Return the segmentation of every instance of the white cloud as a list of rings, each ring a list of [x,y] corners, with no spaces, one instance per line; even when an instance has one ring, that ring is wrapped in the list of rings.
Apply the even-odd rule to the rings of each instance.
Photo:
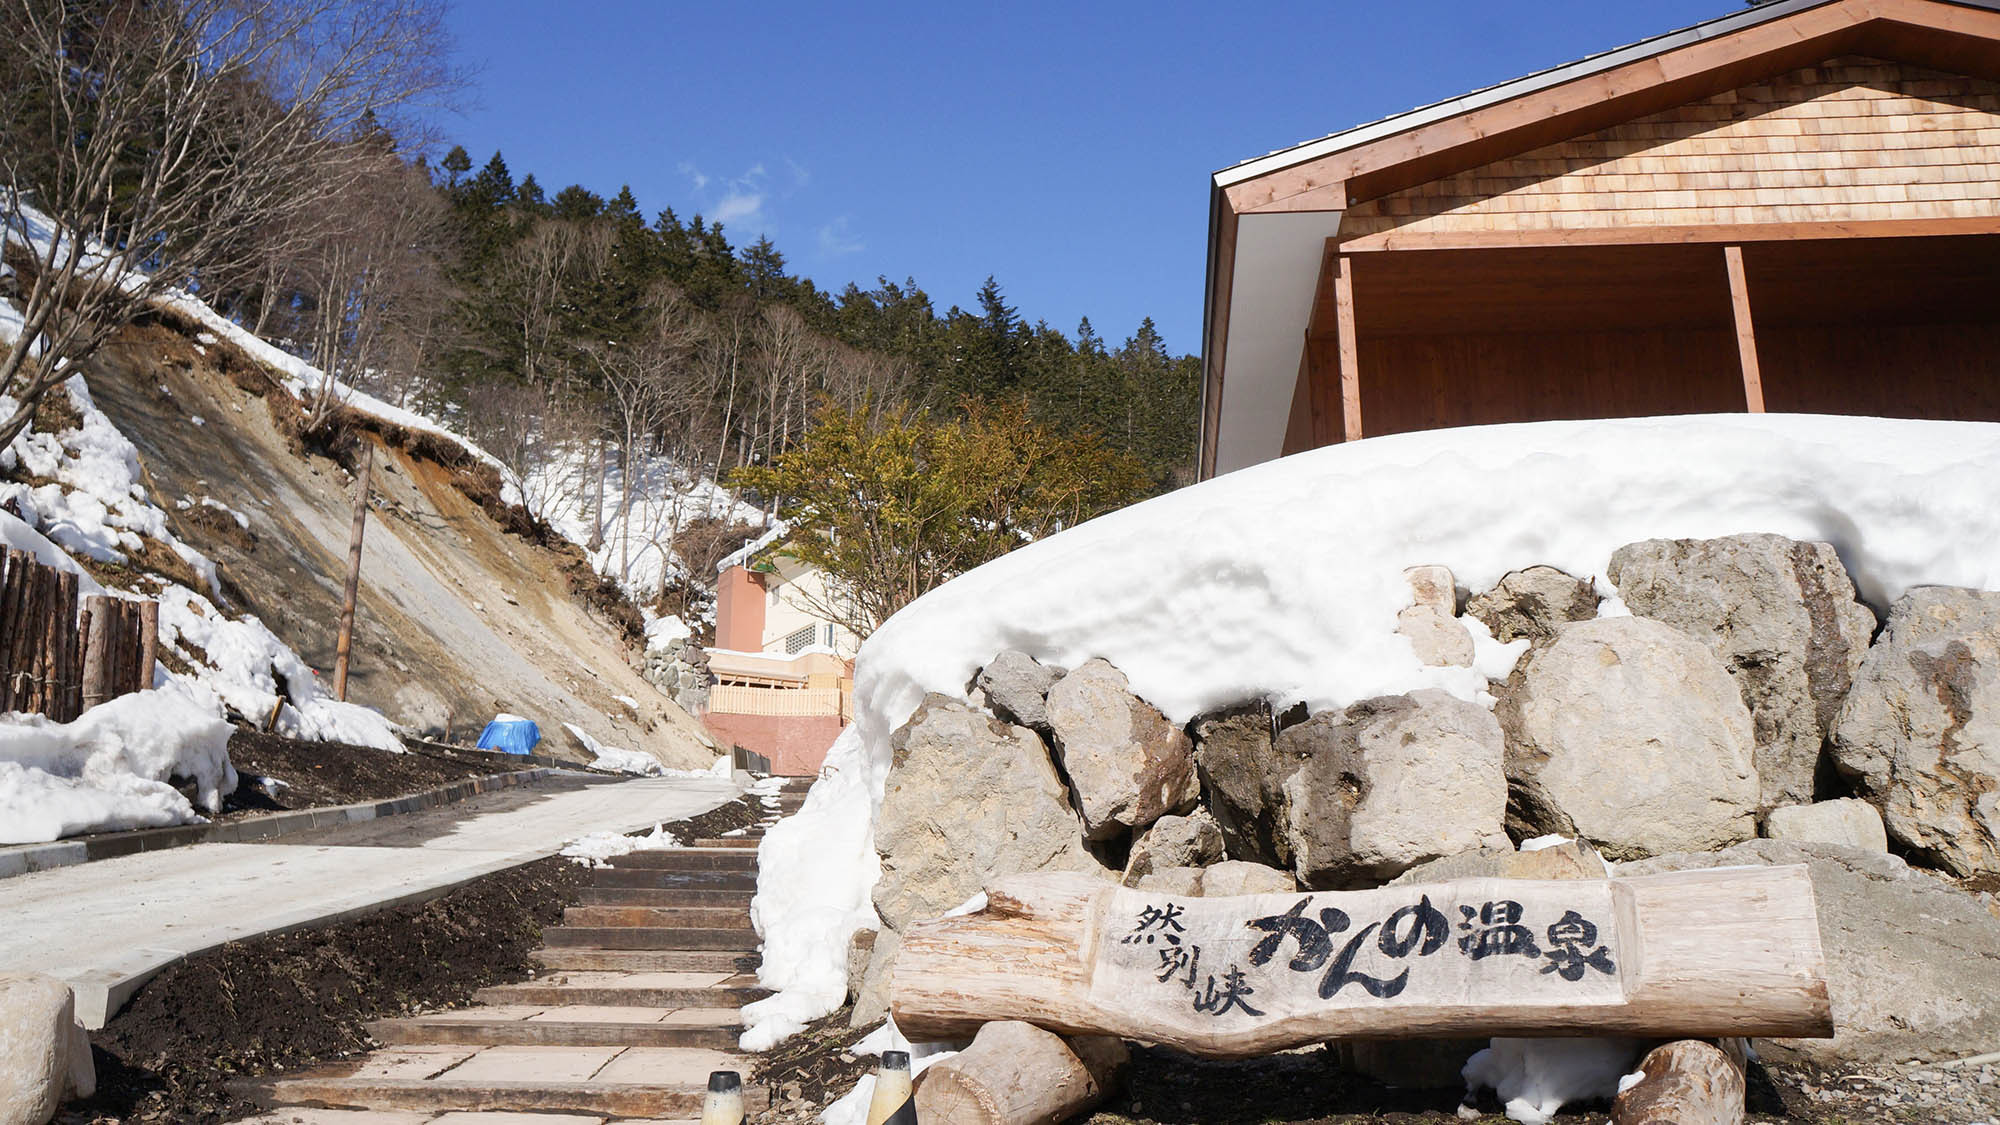
[[[732,192],[725,196],[715,205],[711,218],[716,223],[736,223],[758,219],[766,196],[760,192]]]
[[[795,192],[804,188],[809,185],[811,179],[810,172],[805,167],[789,157],[785,157],[785,163],[792,178],[791,191]]]
[[[821,253],[829,257],[855,253],[865,249],[865,244],[849,231],[849,216],[843,215],[818,229],[818,245]]]
[[[691,161],[683,161],[678,166],[678,171],[689,178],[697,192],[702,191],[709,182],[709,177],[704,174]]]

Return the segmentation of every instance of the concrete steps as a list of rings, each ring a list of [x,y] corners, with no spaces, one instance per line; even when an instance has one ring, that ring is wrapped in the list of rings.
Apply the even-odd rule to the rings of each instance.
[[[760,942],[750,924],[749,906],[755,891],[761,825],[737,837],[694,842],[690,847],[629,853],[598,869],[559,925],[548,929],[534,958],[549,971],[539,980],[479,989],[472,1008],[376,1021],[369,1030],[384,1047],[363,1058],[295,1075],[251,1081],[243,1089],[274,1105],[403,1114],[473,1113],[580,1114],[602,1118],[697,1119],[710,1071],[728,1068],[746,1076],[745,1098],[753,1114],[767,1105],[767,1092],[746,1082],[757,1061],[736,1051],[743,1005],[770,995],[755,981]],[[768,822],[797,809],[804,790],[790,782]]]
[[[729,973],[754,973],[759,965],[755,952],[698,950],[643,950],[611,949],[578,946],[545,948],[530,955],[550,970],[639,972],[706,971]]]
[[[725,929],[749,929],[751,924],[748,907],[724,906],[661,906],[636,905],[587,905],[568,907],[564,914],[564,925],[588,928],[622,927]]]
[[[740,891],[649,887],[608,887],[594,886],[581,889],[578,900],[580,906],[710,907],[715,908],[731,908],[747,912],[754,894],[751,890]]]

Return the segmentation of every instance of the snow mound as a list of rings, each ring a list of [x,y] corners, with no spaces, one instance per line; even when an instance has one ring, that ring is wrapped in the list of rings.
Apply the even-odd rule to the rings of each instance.
[[[42,717],[10,714],[0,718],[0,844],[47,842],[78,833],[176,825],[200,820],[188,798],[168,783],[177,777],[193,783],[196,803],[211,813],[220,810],[222,798],[235,789],[238,778],[226,752],[232,726],[179,693],[147,691],[127,695],[92,708],[72,723],[57,724]]]
[[[1866,601],[1880,610],[1914,584],[2000,585],[2000,424],[1792,415],[1717,415],[1519,424],[1396,435],[1315,450],[1227,475],[1099,518],[1006,555],[923,596],[887,622],[864,644],[857,659],[856,722],[828,754],[829,774],[812,788],[804,810],[766,836],[754,914],[767,951],[760,979],[780,993],[746,1008],[745,1049],[762,1049],[842,1002],[846,941],[856,926],[874,924],[872,822],[889,764],[889,737],[930,691],[961,699],[976,669],[1007,647],[1068,667],[1101,656],[1125,672],[1133,690],[1180,724],[1205,711],[1259,697],[1316,711],[1428,686],[1487,703],[1486,676],[1511,667],[1519,646],[1477,644],[1479,668],[1425,668],[1394,626],[1411,593],[1401,573],[1409,565],[1443,564],[1469,589],[1490,588],[1506,571],[1544,563],[1579,576],[1602,576],[1615,549],[1638,540],[1770,532],[1833,544]]]

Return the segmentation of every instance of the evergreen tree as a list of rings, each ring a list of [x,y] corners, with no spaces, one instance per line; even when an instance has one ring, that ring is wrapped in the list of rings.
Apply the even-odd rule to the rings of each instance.
[[[443,159],[441,167],[447,175],[446,187],[455,189],[461,176],[470,170],[471,162],[468,154],[462,145],[454,145]]]

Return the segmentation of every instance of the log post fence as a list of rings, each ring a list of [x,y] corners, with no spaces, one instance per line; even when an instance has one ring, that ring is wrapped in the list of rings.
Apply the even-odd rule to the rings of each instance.
[[[80,598],[79,575],[41,564],[30,553],[10,549],[0,556],[0,711],[39,714],[58,722],[72,722],[89,707],[152,686],[152,673],[158,654],[158,603],[98,594]]]

